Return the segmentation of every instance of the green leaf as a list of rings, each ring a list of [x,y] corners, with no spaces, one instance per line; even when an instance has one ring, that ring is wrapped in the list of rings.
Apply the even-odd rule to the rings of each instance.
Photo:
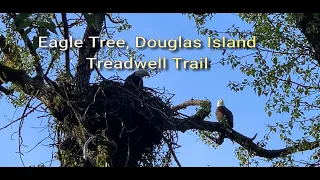
[[[237,32],[235,30],[233,33],[232,31],[232,35],[234,38],[237,34]]]
[[[284,139],[284,135],[282,134],[280,134],[280,139],[283,140]]]
[[[304,90],[300,87],[299,87],[297,92],[300,93],[302,93]]]
[[[21,30],[27,27],[30,27],[31,23],[32,24],[30,20],[31,19],[27,19],[21,22],[17,21],[15,31],[19,32]]]
[[[56,30],[56,26],[54,22],[52,20],[47,23],[43,25],[47,28],[53,33],[57,35],[58,34]]]
[[[278,64],[278,60],[277,57],[273,57],[275,58],[272,58],[272,62],[275,64]]]
[[[258,96],[262,96],[261,95],[262,92],[260,87],[258,87],[258,93],[257,91],[258,95]]]
[[[84,16],[86,21],[88,24],[89,25],[93,25],[95,21],[94,15],[87,13],[83,13]]]
[[[50,34],[47,30],[46,28],[39,28],[39,36],[48,37]]]
[[[269,117],[273,114],[272,113],[271,111],[268,111],[268,115]]]
[[[31,13],[19,13],[16,17],[15,21],[20,21],[20,22],[25,20],[26,19],[31,15],[33,14]]]

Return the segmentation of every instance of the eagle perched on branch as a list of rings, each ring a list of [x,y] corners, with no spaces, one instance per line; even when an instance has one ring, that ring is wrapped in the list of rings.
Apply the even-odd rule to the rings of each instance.
[[[125,80],[124,86],[127,87],[139,88],[143,87],[143,78],[147,76],[148,77],[150,77],[150,75],[148,71],[144,70],[139,70],[137,71],[136,71],[127,77]]]
[[[229,133],[231,133],[234,124],[233,123],[233,115],[231,111],[225,106],[223,99],[219,99],[217,103],[216,113],[215,111],[216,117],[218,122],[224,126]]]

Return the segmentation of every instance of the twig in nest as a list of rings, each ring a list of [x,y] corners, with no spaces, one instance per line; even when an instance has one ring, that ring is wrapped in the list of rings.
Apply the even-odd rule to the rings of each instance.
[[[83,148],[83,156],[84,160],[88,160],[88,146],[93,140],[94,138],[95,140],[96,136],[92,136],[90,137],[88,138],[90,139],[86,139],[88,140],[84,143]]]
[[[125,128],[125,126],[123,126],[121,132],[119,136],[120,139],[122,135]],[[122,122],[122,124],[123,124],[123,123]]]
[[[140,103],[144,103],[143,102],[138,96],[137,98],[137,95],[130,91],[122,87],[119,87],[122,89],[132,96],[130,97],[140,102]],[[146,104],[146,106],[158,111],[165,119],[169,120],[169,117],[163,112],[157,108],[152,106],[148,104]],[[168,121],[169,122],[171,123],[172,122]]]
[[[131,130],[126,130],[126,132],[130,133],[135,131],[138,127],[138,125],[136,125],[136,127]]]
[[[128,137],[128,144],[127,155],[126,164],[125,162],[125,167],[128,167],[128,165],[130,157],[130,137]]]
[[[169,141],[171,140],[169,140],[165,137],[163,137],[164,141],[167,143],[169,150],[178,166],[181,167],[182,167],[175,153],[173,148],[172,147],[172,143]]]
[[[88,106],[85,111],[82,117],[83,122],[85,119],[85,117],[91,105],[92,105],[96,102],[96,98],[99,91],[100,91],[101,87],[99,87],[95,93],[93,100]]]
[[[85,161],[89,161],[92,164],[88,154],[88,145],[95,139],[100,137],[98,136],[92,136],[87,139],[87,140],[84,144],[82,150],[83,148],[83,158]],[[108,138],[104,137],[102,138],[107,141],[108,145],[112,145],[114,149],[115,148],[113,152],[109,157],[111,156],[109,164],[106,160],[105,167],[110,167],[110,164],[112,167],[112,156],[116,153],[117,149],[118,149],[117,144],[112,141],[109,141]]]

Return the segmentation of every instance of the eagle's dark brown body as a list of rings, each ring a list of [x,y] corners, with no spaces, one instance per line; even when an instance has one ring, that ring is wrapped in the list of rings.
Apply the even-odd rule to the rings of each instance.
[[[147,76],[150,77],[150,74],[145,70],[138,70],[140,71],[136,71],[127,77],[125,80],[124,86],[128,88],[133,88],[135,89],[140,88],[144,86],[143,79],[143,77]]]
[[[217,105],[216,112],[215,112],[217,120],[220,124],[224,126],[224,127],[228,133],[232,133],[233,125],[234,127],[233,119],[233,115],[231,111],[226,107],[223,100],[221,98],[219,101],[218,99]],[[219,133],[220,135],[217,141],[218,144],[222,144],[226,135],[225,133]],[[232,139],[231,141],[233,142]]]
[[[125,85],[127,87],[134,87],[138,88],[139,87],[143,87],[143,81],[141,77],[137,76],[136,76],[133,74],[132,74],[126,78],[124,86]]]
[[[222,122],[225,117],[227,123],[228,124],[226,124],[228,128],[232,129],[234,125],[233,122],[233,115],[231,111],[227,108],[224,106],[218,106],[216,109],[216,117],[218,121],[218,122],[222,123],[224,122]]]

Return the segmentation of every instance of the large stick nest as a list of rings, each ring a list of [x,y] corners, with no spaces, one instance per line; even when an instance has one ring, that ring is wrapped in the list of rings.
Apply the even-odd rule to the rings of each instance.
[[[107,152],[105,158],[110,158],[113,166],[137,166],[148,156],[153,154],[156,147],[163,143],[164,138],[168,140],[168,137],[164,137],[166,132],[166,125],[173,116],[173,111],[169,103],[169,99],[164,94],[149,88],[137,89],[128,89],[123,86],[123,82],[114,80],[104,80],[97,84],[92,84],[88,90],[83,94],[74,95],[69,95],[69,104],[72,104],[72,108],[66,108],[67,104],[63,105],[57,104],[60,113],[66,114],[63,119],[62,133],[66,136],[61,149],[69,151],[71,155],[79,158],[74,160],[80,162],[83,153],[80,149],[90,136],[98,136],[106,140]],[[92,143],[88,146],[92,156],[91,162],[97,163],[97,157],[101,150],[102,141],[96,143]]]

